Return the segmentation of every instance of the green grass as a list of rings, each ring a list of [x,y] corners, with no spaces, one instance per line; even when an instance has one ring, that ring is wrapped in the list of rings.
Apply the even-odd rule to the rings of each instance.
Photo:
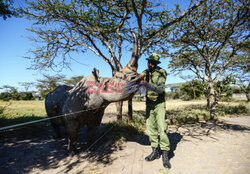
[[[0,101],[0,126],[6,126],[15,124],[45,118],[46,116],[44,101],[10,101],[6,102],[4,101]],[[198,101],[200,100],[190,101],[173,100],[169,101],[166,101],[167,114],[168,118],[169,124],[178,124],[191,123],[208,120],[210,119],[209,113],[206,109],[206,101],[204,100]],[[235,101],[231,102],[220,102],[217,108],[216,114],[218,117],[228,115],[237,115],[241,114],[248,115],[250,114],[250,104],[243,101]],[[136,110],[138,109],[144,112],[145,108],[145,102],[134,102],[134,109]],[[117,127],[122,129],[127,123],[126,121],[119,123],[115,123]],[[136,124],[134,123],[129,123],[129,127],[134,126],[130,124]],[[115,112],[115,108],[111,108],[112,112]],[[124,105],[124,113],[125,111],[127,107]],[[136,125],[137,129],[142,129],[137,127],[139,125]],[[138,122],[138,120],[134,120],[134,122]],[[136,117],[133,118],[136,119]],[[125,128],[128,129],[128,127]]]
[[[37,120],[46,117],[46,114],[44,106],[44,101],[11,101],[7,102],[3,101],[0,101],[0,126],[6,126],[21,123],[29,121]]]
[[[125,119],[118,121],[109,123],[102,129],[103,133],[102,134],[108,130],[112,127],[112,130],[109,132],[107,137],[106,137],[108,144],[107,142],[104,148],[110,148],[109,146],[112,144],[116,148],[121,148],[124,141],[130,140],[133,136],[138,135],[142,135],[145,133],[146,125],[146,120],[136,114],[134,114],[133,117],[133,121],[128,121],[130,120]]]

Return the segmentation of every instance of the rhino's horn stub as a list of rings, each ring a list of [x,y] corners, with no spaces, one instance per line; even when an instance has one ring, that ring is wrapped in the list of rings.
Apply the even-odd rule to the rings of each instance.
[[[95,68],[94,68],[92,72],[92,73],[94,76],[96,81],[99,82],[99,70]]]

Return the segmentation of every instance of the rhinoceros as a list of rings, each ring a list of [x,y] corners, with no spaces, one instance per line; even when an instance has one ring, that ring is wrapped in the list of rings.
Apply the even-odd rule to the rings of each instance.
[[[122,69],[118,72],[111,78],[107,78],[99,77],[98,70],[94,69],[93,74],[86,77],[81,80],[75,87],[71,87],[64,85],[59,86],[53,91],[48,94],[45,99],[45,106],[48,117],[51,117],[60,115],[64,115],[63,117],[50,120],[55,132],[55,137],[60,137],[60,133],[59,129],[61,125],[65,126],[68,139],[68,151],[73,155],[76,151],[76,147],[79,127],[80,128],[87,125],[88,129],[87,136],[87,140],[91,140],[94,136],[97,129],[98,129],[104,114],[105,109],[110,103],[114,102],[127,100],[133,97],[133,96],[136,91],[136,82],[139,76],[137,72],[136,73],[137,67],[138,57],[136,57],[134,53],[135,49],[134,47],[132,56],[129,62],[126,67]]]

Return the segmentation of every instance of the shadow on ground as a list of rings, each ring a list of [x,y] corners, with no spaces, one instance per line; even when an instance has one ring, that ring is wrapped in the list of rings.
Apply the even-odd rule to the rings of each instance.
[[[47,124],[43,125],[38,125],[11,132],[4,132],[0,133],[0,169],[1,173],[28,173],[33,171],[33,169],[46,170],[61,167],[60,161],[66,160],[63,172],[66,173],[84,161],[96,162],[104,164],[110,164],[116,159],[111,159],[111,154],[120,148],[117,146],[111,141],[106,137],[101,141],[97,143],[87,152],[86,151],[90,145],[85,142],[85,134],[88,128],[82,128],[79,133],[78,146],[78,154],[74,161],[67,161],[68,156],[66,152],[67,146],[67,142],[66,138],[59,140],[54,140],[52,137],[52,128]],[[210,131],[213,130],[249,131],[250,127],[245,127],[240,125],[224,123],[211,123],[207,122],[205,123],[201,123],[178,126],[170,126],[168,136],[170,140],[171,148],[169,155],[170,159],[174,157],[174,152],[177,147],[179,142],[183,140],[183,135],[198,138],[202,136],[210,136]],[[149,139],[147,135],[141,134],[135,137],[133,137],[128,141],[133,141],[146,146],[150,147]],[[97,134],[97,139],[103,135],[103,128],[107,124],[102,124],[100,129]],[[118,128],[110,130],[114,132],[119,131],[119,127]],[[130,129],[128,126],[123,129]],[[120,136],[115,138],[121,138]]]
[[[94,139],[96,140],[102,137],[100,141],[96,142],[87,143],[85,140],[85,135],[87,131],[87,127],[81,128],[79,132],[78,145],[78,151],[77,155],[71,158],[71,157],[67,155],[67,141],[66,134],[64,139],[54,140],[52,137],[53,131],[49,124],[39,125],[31,126],[13,131],[4,132],[0,132],[0,170],[2,174],[8,173],[29,173],[36,169],[42,171],[55,168],[54,169],[62,167],[63,162],[63,173],[66,173],[70,171],[76,166],[85,161],[96,162],[104,164],[108,164],[112,163],[110,155],[120,147],[115,145],[115,141],[111,141],[122,137],[112,137],[112,140],[103,135],[108,129],[110,125],[106,124],[102,124],[99,129],[95,138]],[[119,131],[120,127],[117,126],[110,130],[115,132]],[[127,126],[121,128],[125,130],[131,129],[131,127]],[[92,148],[89,149],[90,145]],[[62,130],[64,132],[66,131]]]

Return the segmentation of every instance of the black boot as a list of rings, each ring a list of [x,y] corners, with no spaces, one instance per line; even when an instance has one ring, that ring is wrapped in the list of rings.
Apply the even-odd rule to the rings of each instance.
[[[171,168],[171,165],[169,161],[167,151],[166,150],[162,150],[162,159],[164,168]]]
[[[156,148],[152,147],[152,153],[144,159],[147,161],[152,161],[156,159],[159,159],[160,158],[160,154],[158,148]]]

